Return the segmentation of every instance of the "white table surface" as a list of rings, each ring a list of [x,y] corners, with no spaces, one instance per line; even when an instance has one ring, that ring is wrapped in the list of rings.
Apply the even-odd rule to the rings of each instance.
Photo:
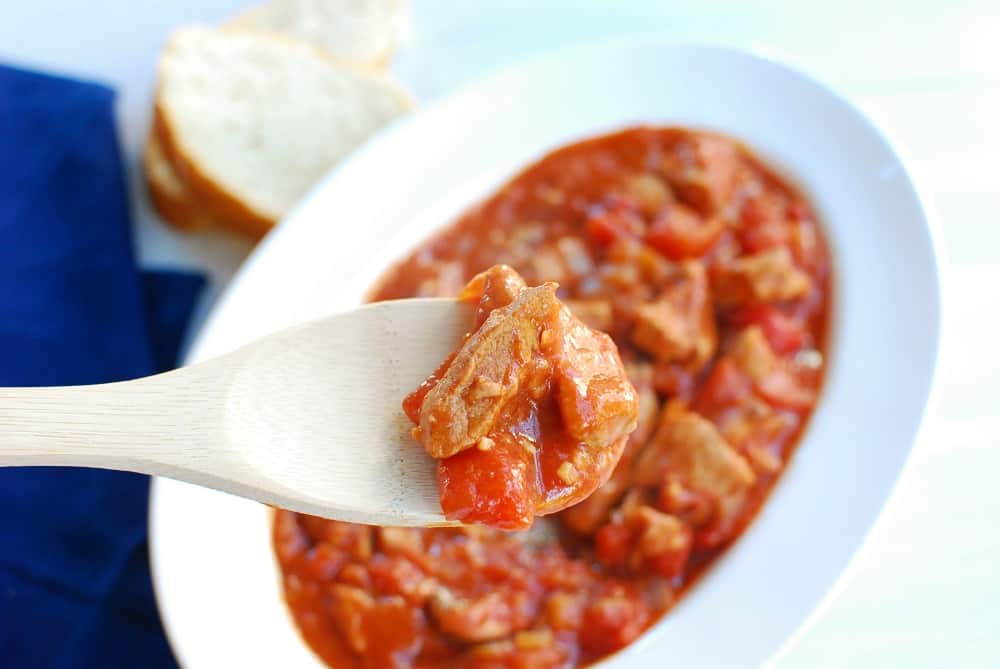
[[[430,100],[505,64],[556,47],[609,36],[656,32],[684,39],[770,48],[836,86],[868,112],[902,150],[938,212],[946,268],[945,331],[936,402],[928,416],[924,434],[888,508],[831,605],[779,663],[781,667],[1000,666],[1000,466],[1000,264],[1000,2],[993,0],[944,2],[925,0],[844,0],[827,3],[780,0],[576,2],[412,0],[412,33],[394,68],[422,101]],[[186,237],[160,226],[144,201],[135,162],[147,128],[155,57],[169,29],[183,22],[218,20],[245,4],[239,0],[38,0],[28,3],[0,0],[0,60],[102,79],[117,88],[123,137],[130,157],[139,252],[146,265],[196,268],[210,274],[213,283],[203,313],[249,248],[225,236]]]

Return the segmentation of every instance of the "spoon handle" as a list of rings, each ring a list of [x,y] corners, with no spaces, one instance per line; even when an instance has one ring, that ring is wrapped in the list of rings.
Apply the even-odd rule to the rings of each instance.
[[[205,407],[217,407],[221,401],[219,384],[204,383],[205,368],[187,368],[137,380],[95,385],[54,387],[0,388],[0,466],[29,466],[34,465],[95,467],[166,476],[196,482],[207,472],[220,471],[221,459],[234,456],[219,437],[222,427],[217,412],[207,411]]]

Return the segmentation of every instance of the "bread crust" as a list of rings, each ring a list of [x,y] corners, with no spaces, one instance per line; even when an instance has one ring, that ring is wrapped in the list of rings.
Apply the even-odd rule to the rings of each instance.
[[[255,211],[243,202],[230,194],[220,185],[198,167],[195,161],[191,160],[179,145],[170,128],[166,114],[157,98],[154,108],[153,133],[160,142],[163,152],[176,175],[189,191],[191,198],[199,203],[207,214],[208,219],[217,223],[221,227],[243,235],[258,241],[273,228],[276,221]]]
[[[166,158],[155,132],[151,132],[147,142],[143,157],[144,180],[152,206],[164,221],[175,228],[188,232],[203,230],[218,227],[208,214],[192,197]]]

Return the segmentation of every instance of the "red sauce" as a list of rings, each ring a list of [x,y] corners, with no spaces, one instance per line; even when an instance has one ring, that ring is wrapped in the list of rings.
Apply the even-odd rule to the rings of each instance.
[[[750,522],[787,464],[815,405],[823,378],[825,337],[830,300],[830,259],[817,218],[803,195],[736,142],[717,135],[672,128],[636,128],[570,145],[551,153],[390,269],[372,292],[372,300],[456,294],[473,275],[497,263],[511,264],[532,286],[549,280],[560,283],[558,295],[582,321],[613,336],[640,398],[640,420],[611,478],[585,501],[554,516],[545,532],[509,533],[482,528],[432,529],[369,528],[277,511],[273,532],[287,602],[308,644],[333,668],[545,668],[585,666],[632,642],[663,614]]]

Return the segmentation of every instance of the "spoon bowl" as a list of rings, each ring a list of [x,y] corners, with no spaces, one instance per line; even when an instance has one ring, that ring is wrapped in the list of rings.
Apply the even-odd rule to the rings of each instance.
[[[133,381],[80,387],[0,389],[0,465],[72,465],[124,470],[178,479],[308,514],[373,525],[426,526],[456,524],[445,519],[439,505],[434,463],[410,437],[410,423],[401,408],[402,399],[459,346],[472,318],[472,305],[449,299],[411,299],[370,304],[272,334],[225,355],[189,367]]]

